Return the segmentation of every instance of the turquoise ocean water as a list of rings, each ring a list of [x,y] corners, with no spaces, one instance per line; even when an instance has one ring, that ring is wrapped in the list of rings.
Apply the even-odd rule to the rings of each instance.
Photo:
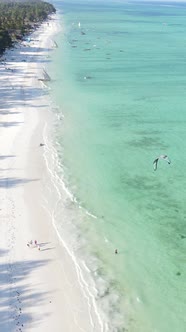
[[[54,2],[59,14],[62,30],[55,38],[58,45],[52,55],[52,61],[49,65],[48,70],[52,78],[50,94],[58,117],[55,127],[54,140],[60,164],[57,170],[64,192],[69,193],[56,207],[55,220],[59,232],[67,237],[73,253],[83,260],[88,268],[97,288],[96,302],[108,319],[109,331],[150,332],[186,332],[186,277],[185,260],[186,238],[186,106],[186,4],[156,2],[93,1],[69,0]],[[153,160],[161,154],[167,154],[171,160],[171,166],[160,160],[156,173],[153,169]],[[113,254],[117,247],[118,255]]]

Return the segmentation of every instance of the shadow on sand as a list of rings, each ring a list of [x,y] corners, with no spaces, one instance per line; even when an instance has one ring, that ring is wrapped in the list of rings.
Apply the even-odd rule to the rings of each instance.
[[[10,189],[10,188],[25,184],[33,181],[38,181],[38,179],[25,179],[10,177],[5,177],[0,179],[0,188],[5,188]]]
[[[8,158],[14,158],[17,156],[15,155],[0,155],[0,160],[4,160]]]
[[[21,45],[15,48],[16,53],[11,55],[5,53],[3,56],[4,61],[0,62],[1,89],[1,110],[0,114],[7,115],[16,114],[16,109],[22,106],[27,106],[37,108],[35,103],[36,99],[48,93],[47,89],[45,89],[38,83],[39,75],[42,76],[43,68],[44,64],[52,60],[46,60],[46,56],[53,50],[49,48],[41,48],[33,46],[25,46]],[[30,66],[23,67],[22,64],[23,62],[31,64],[36,62],[42,64],[40,69],[41,73],[39,74],[38,70],[34,71],[31,71]],[[30,85],[24,85],[23,78],[31,80],[30,81],[35,79],[36,86]],[[13,74],[16,78],[16,85],[15,83],[15,79],[13,85],[11,78]],[[0,126],[6,126],[6,124],[1,123]],[[40,107],[45,107],[45,105],[40,105]],[[17,125],[20,123],[16,123],[12,125]]]
[[[36,272],[38,268],[42,267],[50,262],[49,260],[41,260],[35,261],[30,260],[26,261],[17,261],[10,263],[0,264],[0,285],[1,283],[0,294],[1,303],[0,306],[0,331],[4,331],[13,332],[17,331],[21,332],[25,331],[24,326],[28,324],[32,327],[39,324],[44,318],[42,311],[42,304],[47,301],[49,294],[42,291],[35,290],[33,286],[27,280],[31,273]],[[38,307],[39,305],[41,309],[37,314],[33,321],[31,314],[27,313],[27,309],[33,306],[36,302]],[[4,255],[8,255],[8,251],[0,249],[0,253],[1,257]]]

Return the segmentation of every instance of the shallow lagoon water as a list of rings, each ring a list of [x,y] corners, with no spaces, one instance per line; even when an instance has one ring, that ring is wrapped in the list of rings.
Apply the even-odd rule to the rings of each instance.
[[[50,93],[54,104],[58,107],[58,119],[55,130],[55,139],[65,185],[77,200],[66,207],[58,207],[59,211],[56,223],[65,227],[65,221],[70,220],[77,232],[76,241],[72,242],[73,250],[84,259],[96,283],[98,290],[97,302],[109,318],[111,331],[124,331],[124,326],[131,332],[148,332],[155,331],[166,332],[185,331],[186,327],[185,315],[186,309],[185,293],[186,289],[185,279],[186,217],[186,181],[185,177],[186,161],[186,144],[185,135],[186,113],[185,109],[186,101],[185,87],[186,83],[186,5],[177,3],[166,4],[162,3],[141,3],[77,1],[56,2],[56,6],[60,11],[62,30],[56,38],[58,46],[54,53],[48,70],[53,80]],[[159,154],[167,154],[171,160],[171,166],[161,160],[155,173],[153,169],[153,161]],[[119,255],[113,254],[116,247]]]

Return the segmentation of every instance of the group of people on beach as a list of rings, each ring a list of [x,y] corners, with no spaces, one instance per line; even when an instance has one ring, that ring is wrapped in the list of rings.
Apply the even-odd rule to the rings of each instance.
[[[37,240],[32,241],[32,240],[28,242],[27,245],[27,246],[31,248],[35,247],[39,248],[37,249],[40,250],[40,246],[37,241]]]

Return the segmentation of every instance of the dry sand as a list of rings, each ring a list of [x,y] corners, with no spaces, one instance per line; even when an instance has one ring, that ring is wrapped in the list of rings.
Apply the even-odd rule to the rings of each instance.
[[[44,203],[42,183],[43,174],[47,172],[43,156],[44,147],[38,146],[42,140],[43,129],[47,118],[51,116],[47,110],[49,106],[46,95],[47,91],[38,80],[42,70],[54,45],[51,37],[58,31],[58,21],[55,15],[53,19],[46,23],[33,33],[30,42],[24,42],[16,46],[15,50],[10,50],[2,57],[7,59],[0,63],[0,95],[1,99],[0,110],[0,169],[1,173],[0,180],[0,332],[23,331],[51,332],[102,331],[101,325],[96,314],[90,309],[91,305],[79,284],[76,269],[68,253],[60,242],[52,225],[51,218],[44,207]],[[40,245],[40,250],[36,247],[27,247],[27,241],[32,240],[37,240]]]

